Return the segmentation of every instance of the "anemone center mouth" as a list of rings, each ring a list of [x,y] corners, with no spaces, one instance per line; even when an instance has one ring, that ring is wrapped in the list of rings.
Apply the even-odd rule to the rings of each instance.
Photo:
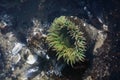
[[[61,29],[60,32],[60,37],[62,37],[62,41],[65,46],[69,48],[71,48],[76,47],[74,45],[75,39],[75,37],[74,39],[70,33],[70,30],[67,29],[67,27],[65,27]]]

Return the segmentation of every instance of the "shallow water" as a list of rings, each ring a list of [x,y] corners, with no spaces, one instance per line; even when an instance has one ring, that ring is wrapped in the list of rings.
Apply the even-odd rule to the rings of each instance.
[[[64,0],[66,1],[61,0],[61,1],[52,0],[46,1],[48,0],[35,0],[37,1],[31,0],[23,0],[23,2],[12,1],[6,0],[1,0],[0,3],[0,11],[1,17],[4,17],[1,15],[5,14],[7,14],[14,18],[9,18],[8,21],[10,25],[9,25],[7,30],[1,30],[2,33],[6,34],[8,30],[9,31],[12,31],[15,36],[19,42],[26,43],[27,34],[26,33],[34,24],[33,25],[32,21],[34,18],[39,20],[41,23],[41,24],[45,26],[45,25],[49,26],[54,19],[54,18],[58,17],[62,15],[71,16],[76,16],[82,19],[88,23],[92,25],[96,28],[100,30],[104,29],[103,28],[102,25],[104,24],[108,26],[109,31],[106,31],[108,35],[108,37],[106,40],[106,44],[104,44],[102,48],[99,50],[100,54],[98,54],[98,58],[95,56],[94,60],[92,57],[88,62],[84,63],[81,63],[86,66],[83,66],[82,72],[80,69],[81,64],[78,64],[76,69],[74,69],[69,66],[65,66],[65,67],[62,72],[64,78],[59,78],[58,76],[57,80],[59,79],[62,80],[67,80],[66,78],[68,78],[68,80],[80,80],[83,76],[79,76],[82,74],[83,74],[86,76],[91,76],[98,80],[103,79],[112,80],[119,80],[120,78],[120,72],[119,74],[120,68],[119,57],[120,53],[120,49],[119,45],[120,41],[119,36],[120,38],[120,30],[119,26],[120,16],[119,14],[120,8],[119,6],[120,2],[117,0],[112,1],[114,0],[107,1],[101,0],[95,1],[97,0]],[[0,74],[1,74],[0,78],[8,76],[6,77],[10,78],[11,77],[10,72],[11,74],[11,70],[8,70],[4,72],[4,66],[0,66],[1,69]],[[105,74],[107,78],[102,77],[98,78],[96,78],[96,71],[94,70],[100,70],[103,72],[98,71],[98,76],[104,76],[99,74],[103,73],[107,69],[103,67],[107,67],[109,68],[108,70],[109,74],[107,75]],[[4,58],[0,59],[2,61],[1,65],[4,64],[5,64],[4,61],[6,57],[3,53],[4,53],[8,52],[4,50],[7,50],[5,49],[1,50],[0,53],[1,53],[0,57],[4,56]],[[56,72],[61,69],[61,67],[62,65],[56,67],[59,69],[57,71],[55,66],[54,68],[55,72],[51,74],[57,73],[55,74],[61,74]],[[41,68],[49,71],[47,72],[51,72],[48,70],[50,69],[45,67],[49,64],[45,64],[46,65]],[[105,51],[106,47],[110,48],[109,52]],[[42,64],[46,63],[50,61],[43,60]],[[6,21],[5,17],[4,19],[0,18],[0,20],[2,20]],[[55,63],[57,62],[50,62],[56,66]],[[46,31],[45,29],[45,34],[48,27],[45,27]],[[6,75],[7,76],[3,76],[3,71]],[[2,49],[2,42],[0,45],[1,46],[0,48]],[[89,65],[91,70],[89,72]],[[91,66],[92,65],[95,67],[91,68]],[[14,78],[14,75],[11,76]],[[91,62],[93,63],[89,63],[89,61]],[[88,67],[88,71],[86,70]],[[96,62],[97,60],[98,62],[98,63]],[[41,65],[40,62],[39,65]],[[106,56],[108,57],[103,57]],[[70,74],[67,73],[69,72]],[[12,7],[11,5],[12,3]],[[11,24],[10,22],[11,20]],[[85,70],[85,74],[84,73]]]

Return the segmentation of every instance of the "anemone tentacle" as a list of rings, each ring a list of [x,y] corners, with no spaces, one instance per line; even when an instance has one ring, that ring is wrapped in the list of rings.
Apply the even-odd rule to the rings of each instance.
[[[73,65],[76,62],[80,61],[84,61],[84,57],[85,57],[84,53],[86,50],[86,40],[84,36],[82,35],[85,34],[81,31],[80,31],[79,27],[74,24],[74,23],[64,16],[62,16],[60,17],[55,19],[50,27],[48,31],[47,39],[49,46],[53,48],[55,51],[56,49],[57,54],[56,54],[58,57],[58,61],[61,57],[62,58],[64,59],[66,63]]]

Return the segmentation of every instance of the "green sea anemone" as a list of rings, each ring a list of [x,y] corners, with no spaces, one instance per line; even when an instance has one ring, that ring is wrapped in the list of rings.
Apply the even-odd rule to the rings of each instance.
[[[48,31],[47,39],[49,46],[53,48],[57,53],[58,58],[56,59],[60,60],[58,59],[63,58],[64,61],[68,63],[66,64],[70,64],[72,65],[76,62],[80,61],[84,61],[85,54],[84,54],[86,50],[86,40],[84,36],[83,37],[83,32],[80,31],[79,27],[74,24],[74,23],[64,16],[62,16],[60,17],[55,19],[50,27]]]

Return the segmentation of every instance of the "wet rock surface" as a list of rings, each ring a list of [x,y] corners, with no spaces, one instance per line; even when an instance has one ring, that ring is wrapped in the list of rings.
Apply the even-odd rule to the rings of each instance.
[[[119,64],[120,56],[120,49],[119,45],[120,41],[120,27],[119,29],[120,14],[119,16],[120,10],[119,6],[120,2],[117,0],[112,1],[114,0],[107,1],[101,0],[95,1],[97,0],[67,0],[63,1],[49,0],[50,1],[44,0],[35,0],[37,1],[31,0],[10,0],[12,1],[6,0],[1,0],[0,3],[0,79],[3,80],[59,80],[113,80],[119,80],[120,78],[120,62]],[[84,30],[87,36],[88,41],[89,43],[89,47],[86,53],[86,61],[83,63],[77,63],[72,67],[65,64],[61,61],[57,61],[55,57],[52,56],[56,53],[54,51],[48,50],[48,47],[45,41],[47,30],[55,17],[59,17],[61,15],[71,16],[75,16],[77,17],[72,17],[72,19],[78,26],[82,26],[82,30]]]

